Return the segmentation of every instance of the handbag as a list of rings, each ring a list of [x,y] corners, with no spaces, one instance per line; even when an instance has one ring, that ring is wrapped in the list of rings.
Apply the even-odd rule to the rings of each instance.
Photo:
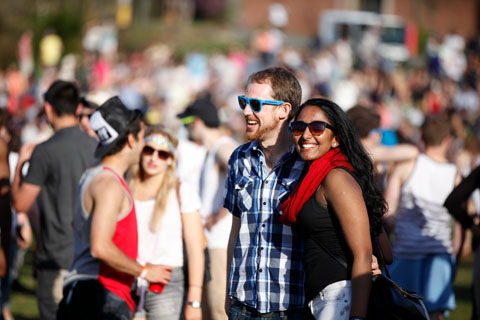
[[[413,292],[408,292],[396,284],[392,279],[386,266],[383,266],[382,274],[373,276],[366,319],[377,320],[383,319],[402,320],[430,320],[429,315],[423,302],[423,298],[417,295]],[[383,261],[383,254],[377,237],[375,236],[375,243]]]
[[[366,319],[373,320],[431,320],[423,302],[423,298],[411,292],[406,291],[395,283],[391,278],[386,265],[382,269],[382,274],[373,276],[369,299]],[[322,244],[315,240],[315,241],[328,255],[334,259],[349,271],[347,263],[343,258],[335,255],[325,248]],[[383,262],[384,261],[383,254],[377,236],[374,236],[375,242]]]

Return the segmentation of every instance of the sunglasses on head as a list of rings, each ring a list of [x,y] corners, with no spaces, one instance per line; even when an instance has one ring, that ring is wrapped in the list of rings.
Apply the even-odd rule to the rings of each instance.
[[[302,121],[294,121],[289,124],[289,127],[292,132],[294,136],[299,136],[303,134],[307,127],[308,127],[312,135],[317,136],[321,136],[324,132],[326,128],[328,128],[333,131],[334,131],[332,126],[327,123],[323,121],[315,121],[308,123],[306,123]]]
[[[153,148],[149,146],[145,146],[142,151],[143,155],[150,156],[151,156],[156,152],[159,158],[163,160],[165,160],[172,156],[172,154],[166,151],[162,150],[158,150]]]
[[[264,104],[273,105],[277,106],[285,103],[284,101],[274,100],[266,100],[251,98],[250,99],[244,96],[238,96],[238,102],[241,109],[244,110],[248,104],[249,105],[250,105],[251,110],[255,112],[260,112],[262,109],[262,105]]]

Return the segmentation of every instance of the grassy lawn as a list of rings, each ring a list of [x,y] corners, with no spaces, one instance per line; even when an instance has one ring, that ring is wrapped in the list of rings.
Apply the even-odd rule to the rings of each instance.
[[[38,319],[38,309],[35,296],[36,282],[33,276],[33,252],[30,250],[26,252],[24,264],[20,272],[18,282],[14,284],[11,294],[11,302],[12,314],[16,320]]]
[[[466,320],[471,319],[472,310],[471,297],[471,290],[470,288],[472,280],[472,273],[473,255],[466,258],[462,258],[457,273],[454,285],[454,289],[456,297],[456,309],[452,311],[449,319],[460,320]]]
[[[38,319],[38,310],[35,297],[35,287],[36,283],[33,277],[32,260],[32,252],[28,251],[25,258],[25,263],[21,271],[18,285],[13,288],[11,297],[12,303],[12,313],[16,320],[25,320]],[[454,285],[456,296],[456,310],[453,311],[448,319],[459,320],[468,320],[471,316],[472,308],[470,300],[471,297],[470,288],[472,274],[471,271],[473,260],[472,256],[462,259]]]

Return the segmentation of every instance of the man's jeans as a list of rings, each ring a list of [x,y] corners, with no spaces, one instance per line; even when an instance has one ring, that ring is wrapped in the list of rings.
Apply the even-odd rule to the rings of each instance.
[[[274,320],[278,319],[287,320],[306,320],[313,319],[312,315],[308,308],[302,309],[295,309],[283,311],[266,313],[258,313],[254,308],[248,307],[236,301],[232,303],[228,316],[230,320],[248,320],[246,319],[260,320],[269,319]]]

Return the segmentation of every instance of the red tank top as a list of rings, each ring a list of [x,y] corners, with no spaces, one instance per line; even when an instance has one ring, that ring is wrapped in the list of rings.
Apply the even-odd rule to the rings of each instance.
[[[120,220],[117,221],[115,232],[112,240],[114,244],[130,258],[136,261],[138,248],[138,241],[137,224],[135,208],[133,198],[125,182],[115,171],[108,167],[103,167],[103,169],[111,171],[118,179],[129,195],[132,203],[132,207],[129,213]],[[98,280],[104,287],[127,302],[132,312],[134,312],[135,304],[131,296],[131,286],[134,280],[134,276],[118,271],[101,262],[100,265]]]

